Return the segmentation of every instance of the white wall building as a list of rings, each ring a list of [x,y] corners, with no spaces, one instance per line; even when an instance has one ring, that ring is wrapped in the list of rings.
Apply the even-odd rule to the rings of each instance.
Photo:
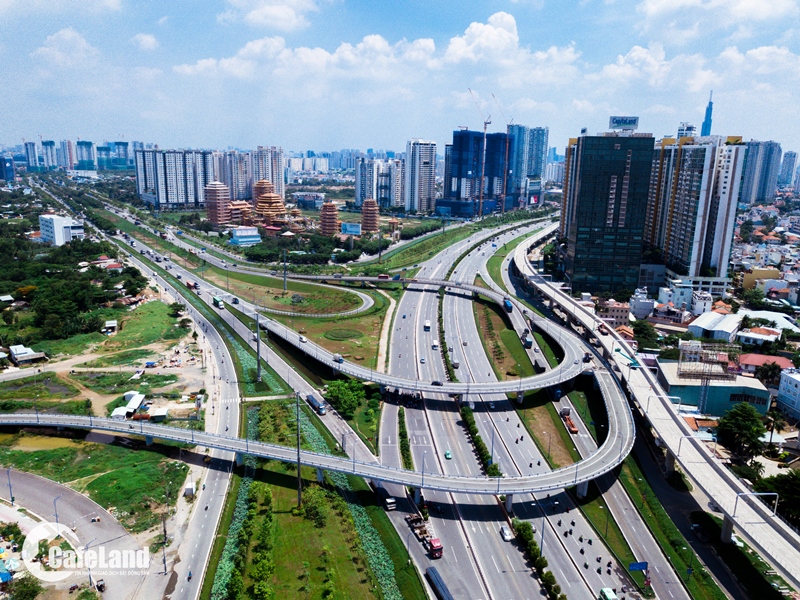
[[[656,300],[648,297],[646,288],[636,289],[635,295],[629,299],[630,313],[635,319],[640,320],[644,319],[652,315],[656,304]]]
[[[415,210],[419,212],[432,212],[435,208],[436,193],[435,186],[436,166],[437,162],[436,155],[436,142],[417,139],[412,139],[407,143],[404,192],[404,202],[406,211]]]
[[[76,221],[70,217],[42,214],[39,218],[39,222],[42,242],[49,243],[55,246],[61,246],[76,239],[83,239],[85,236],[83,224]]]
[[[796,369],[784,369],[781,374],[779,389],[777,400],[778,408],[790,419],[795,420],[800,419],[800,370]]]
[[[692,294],[692,300],[691,311],[694,315],[698,316],[711,311],[713,304],[713,298],[710,293],[703,291],[694,291]]]

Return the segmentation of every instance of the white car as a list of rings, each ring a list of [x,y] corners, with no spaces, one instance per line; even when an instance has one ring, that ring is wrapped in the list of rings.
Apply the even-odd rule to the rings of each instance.
[[[421,357],[420,359],[420,363],[425,365],[426,361],[425,357]]]
[[[301,335],[299,337],[299,341],[302,343],[306,343],[307,341],[306,337]]]
[[[500,533],[503,540],[507,542],[511,541],[514,537],[512,533],[509,528],[505,525],[503,525],[500,529]]]

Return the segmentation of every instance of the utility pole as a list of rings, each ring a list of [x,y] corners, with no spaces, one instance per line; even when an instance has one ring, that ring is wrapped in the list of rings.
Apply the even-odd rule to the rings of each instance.
[[[296,436],[297,450],[297,478],[298,508],[302,507],[302,483],[301,470],[300,447],[300,422],[299,418],[300,408],[300,393],[296,391],[296,424],[297,432]]]
[[[261,343],[260,336],[260,329],[259,316],[258,306],[256,306],[256,320],[255,335],[257,347],[257,369],[256,382],[261,382],[261,358],[260,347]]]
[[[287,290],[287,269],[286,254],[286,250],[284,247],[283,254],[283,267],[284,265],[283,273],[283,291],[286,292]]]

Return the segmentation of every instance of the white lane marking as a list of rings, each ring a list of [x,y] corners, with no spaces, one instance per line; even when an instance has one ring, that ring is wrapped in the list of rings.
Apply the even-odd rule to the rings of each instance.
[[[492,560],[492,561],[498,573],[500,573],[501,572],[497,564],[493,555],[491,556]]]

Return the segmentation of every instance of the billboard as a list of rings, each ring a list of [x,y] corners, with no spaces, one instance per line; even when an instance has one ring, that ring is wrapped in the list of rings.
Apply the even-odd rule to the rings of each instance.
[[[629,116],[610,116],[609,128],[613,129],[634,130],[638,128],[639,117]]]
[[[361,225],[360,223],[353,223],[341,222],[341,233],[345,235],[350,235],[359,236],[362,234]]]

